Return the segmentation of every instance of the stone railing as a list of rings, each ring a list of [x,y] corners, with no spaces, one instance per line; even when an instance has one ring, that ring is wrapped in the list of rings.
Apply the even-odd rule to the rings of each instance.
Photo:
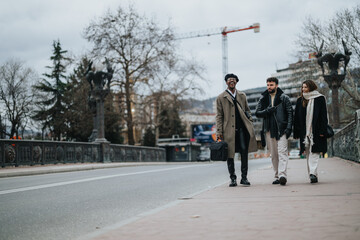
[[[112,144],[108,144],[105,153],[100,144],[96,143],[68,142],[15,140],[0,140],[0,166],[3,167],[9,166],[36,165],[54,164],[63,163],[81,163],[102,162],[106,159],[112,162],[134,162],[155,161],[157,162],[166,161],[165,150],[161,148],[142,147],[134,146]]]
[[[350,123],[339,131],[335,133],[334,137],[328,140],[328,152],[329,156],[336,156],[341,158],[350,160],[360,162],[360,109],[355,112],[355,120]]]

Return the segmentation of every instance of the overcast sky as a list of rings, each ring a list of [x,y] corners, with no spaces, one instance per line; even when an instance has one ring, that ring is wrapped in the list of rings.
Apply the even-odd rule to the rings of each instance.
[[[243,28],[258,22],[261,26],[260,33],[255,33],[251,30],[228,34],[228,69],[239,76],[240,80],[237,88],[243,90],[256,87],[265,86],[265,80],[278,69],[284,68],[297,60],[294,56],[296,49],[294,42],[301,29],[305,17],[310,15],[325,21],[332,17],[337,10],[356,6],[359,0],[221,0],[183,0],[179,1],[163,0],[133,0],[138,11],[149,16],[155,16],[160,25],[166,26],[169,21],[178,33],[182,33],[230,26]],[[60,39],[63,48],[75,55],[84,54],[91,47],[82,36],[83,29],[96,17],[101,16],[109,8],[115,10],[119,5],[127,6],[129,1],[118,0],[0,0],[0,64],[11,58],[23,60],[27,66],[36,70],[39,75],[48,70],[44,67],[51,64],[49,58],[52,52],[52,40]],[[208,82],[204,87],[206,94],[200,98],[207,98],[217,96],[223,88],[221,34],[216,36],[181,40],[180,49],[186,56],[193,56],[206,67],[205,76]]]

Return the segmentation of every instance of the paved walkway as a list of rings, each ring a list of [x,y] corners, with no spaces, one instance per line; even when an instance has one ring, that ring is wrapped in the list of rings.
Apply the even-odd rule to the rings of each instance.
[[[254,239],[298,240],[309,239],[313,240],[324,239],[332,239],[336,240],[349,239],[360,240],[360,164],[336,158],[320,159],[319,168],[319,184],[310,184],[308,179],[305,160],[290,160],[288,167],[288,182],[287,186],[272,185],[273,171],[270,167],[254,171],[249,175],[252,187],[244,187],[240,186],[233,188],[223,185],[200,194],[190,199],[181,201],[177,204],[124,225],[113,228],[91,239],[102,240],[114,239],[153,240],[185,240]]]
[[[319,166],[319,184],[309,184],[306,167],[306,159],[290,160],[288,166],[288,182],[286,186],[272,185],[273,175],[269,159],[269,167],[253,171],[248,175],[252,186],[230,188],[226,185],[222,185],[199,194],[189,199],[183,199],[162,209],[143,216],[138,216],[126,223],[117,223],[106,229],[99,229],[97,233],[85,236],[85,239],[104,240],[108,239],[159,240],[182,240],[257,239],[278,240],[317,239],[336,240],[349,239],[360,240],[360,164],[336,158],[320,159]],[[0,177],[25,175],[50,172],[73,171],[109,167],[117,167],[134,165],[134,163],[116,163],[112,164],[86,164],[66,166],[62,165],[20,168],[0,169]],[[237,162],[237,170],[239,170],[239,162]]]

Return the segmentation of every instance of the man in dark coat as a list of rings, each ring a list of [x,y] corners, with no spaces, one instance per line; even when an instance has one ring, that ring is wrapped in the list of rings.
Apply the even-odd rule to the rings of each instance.
[[[293,111],[290,99],[278,86],[278,78],[272,77],[267,79],[267,90],[263,92],[256,109],[255,115],[259,118],[263,118],[263,123],[262,130],[266,137],[266,144],[271,154],[272,163],[275,174],[275,179],[272,184],[277,184],[286,185],[287,178],[288,151],[287,147],[288,143],[287,139],[290,137],[292,131],[293,117]]]

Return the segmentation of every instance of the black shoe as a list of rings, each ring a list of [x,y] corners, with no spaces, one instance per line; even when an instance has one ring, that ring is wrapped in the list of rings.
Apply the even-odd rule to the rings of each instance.
[[[229,187],[233,187],[237,186],[237,184],[236,179],[232,179],[229,185]]]
[[[313,183],[317,183],[318,181],[317,176],[316,176],[312,174],[310,174],[310,182]]]
[[[283,186],[286,185],[287,179],[284,177],[280,177],[279,181],[281,186],[282,184]]]
[[[280,183],[279,179],[276,179],[276,180],[271,183],[273,184],[280,184]]]
[[[250,186],[250,182],[245,178],[243,179],[241,179],[240,183],[241,185]]]

